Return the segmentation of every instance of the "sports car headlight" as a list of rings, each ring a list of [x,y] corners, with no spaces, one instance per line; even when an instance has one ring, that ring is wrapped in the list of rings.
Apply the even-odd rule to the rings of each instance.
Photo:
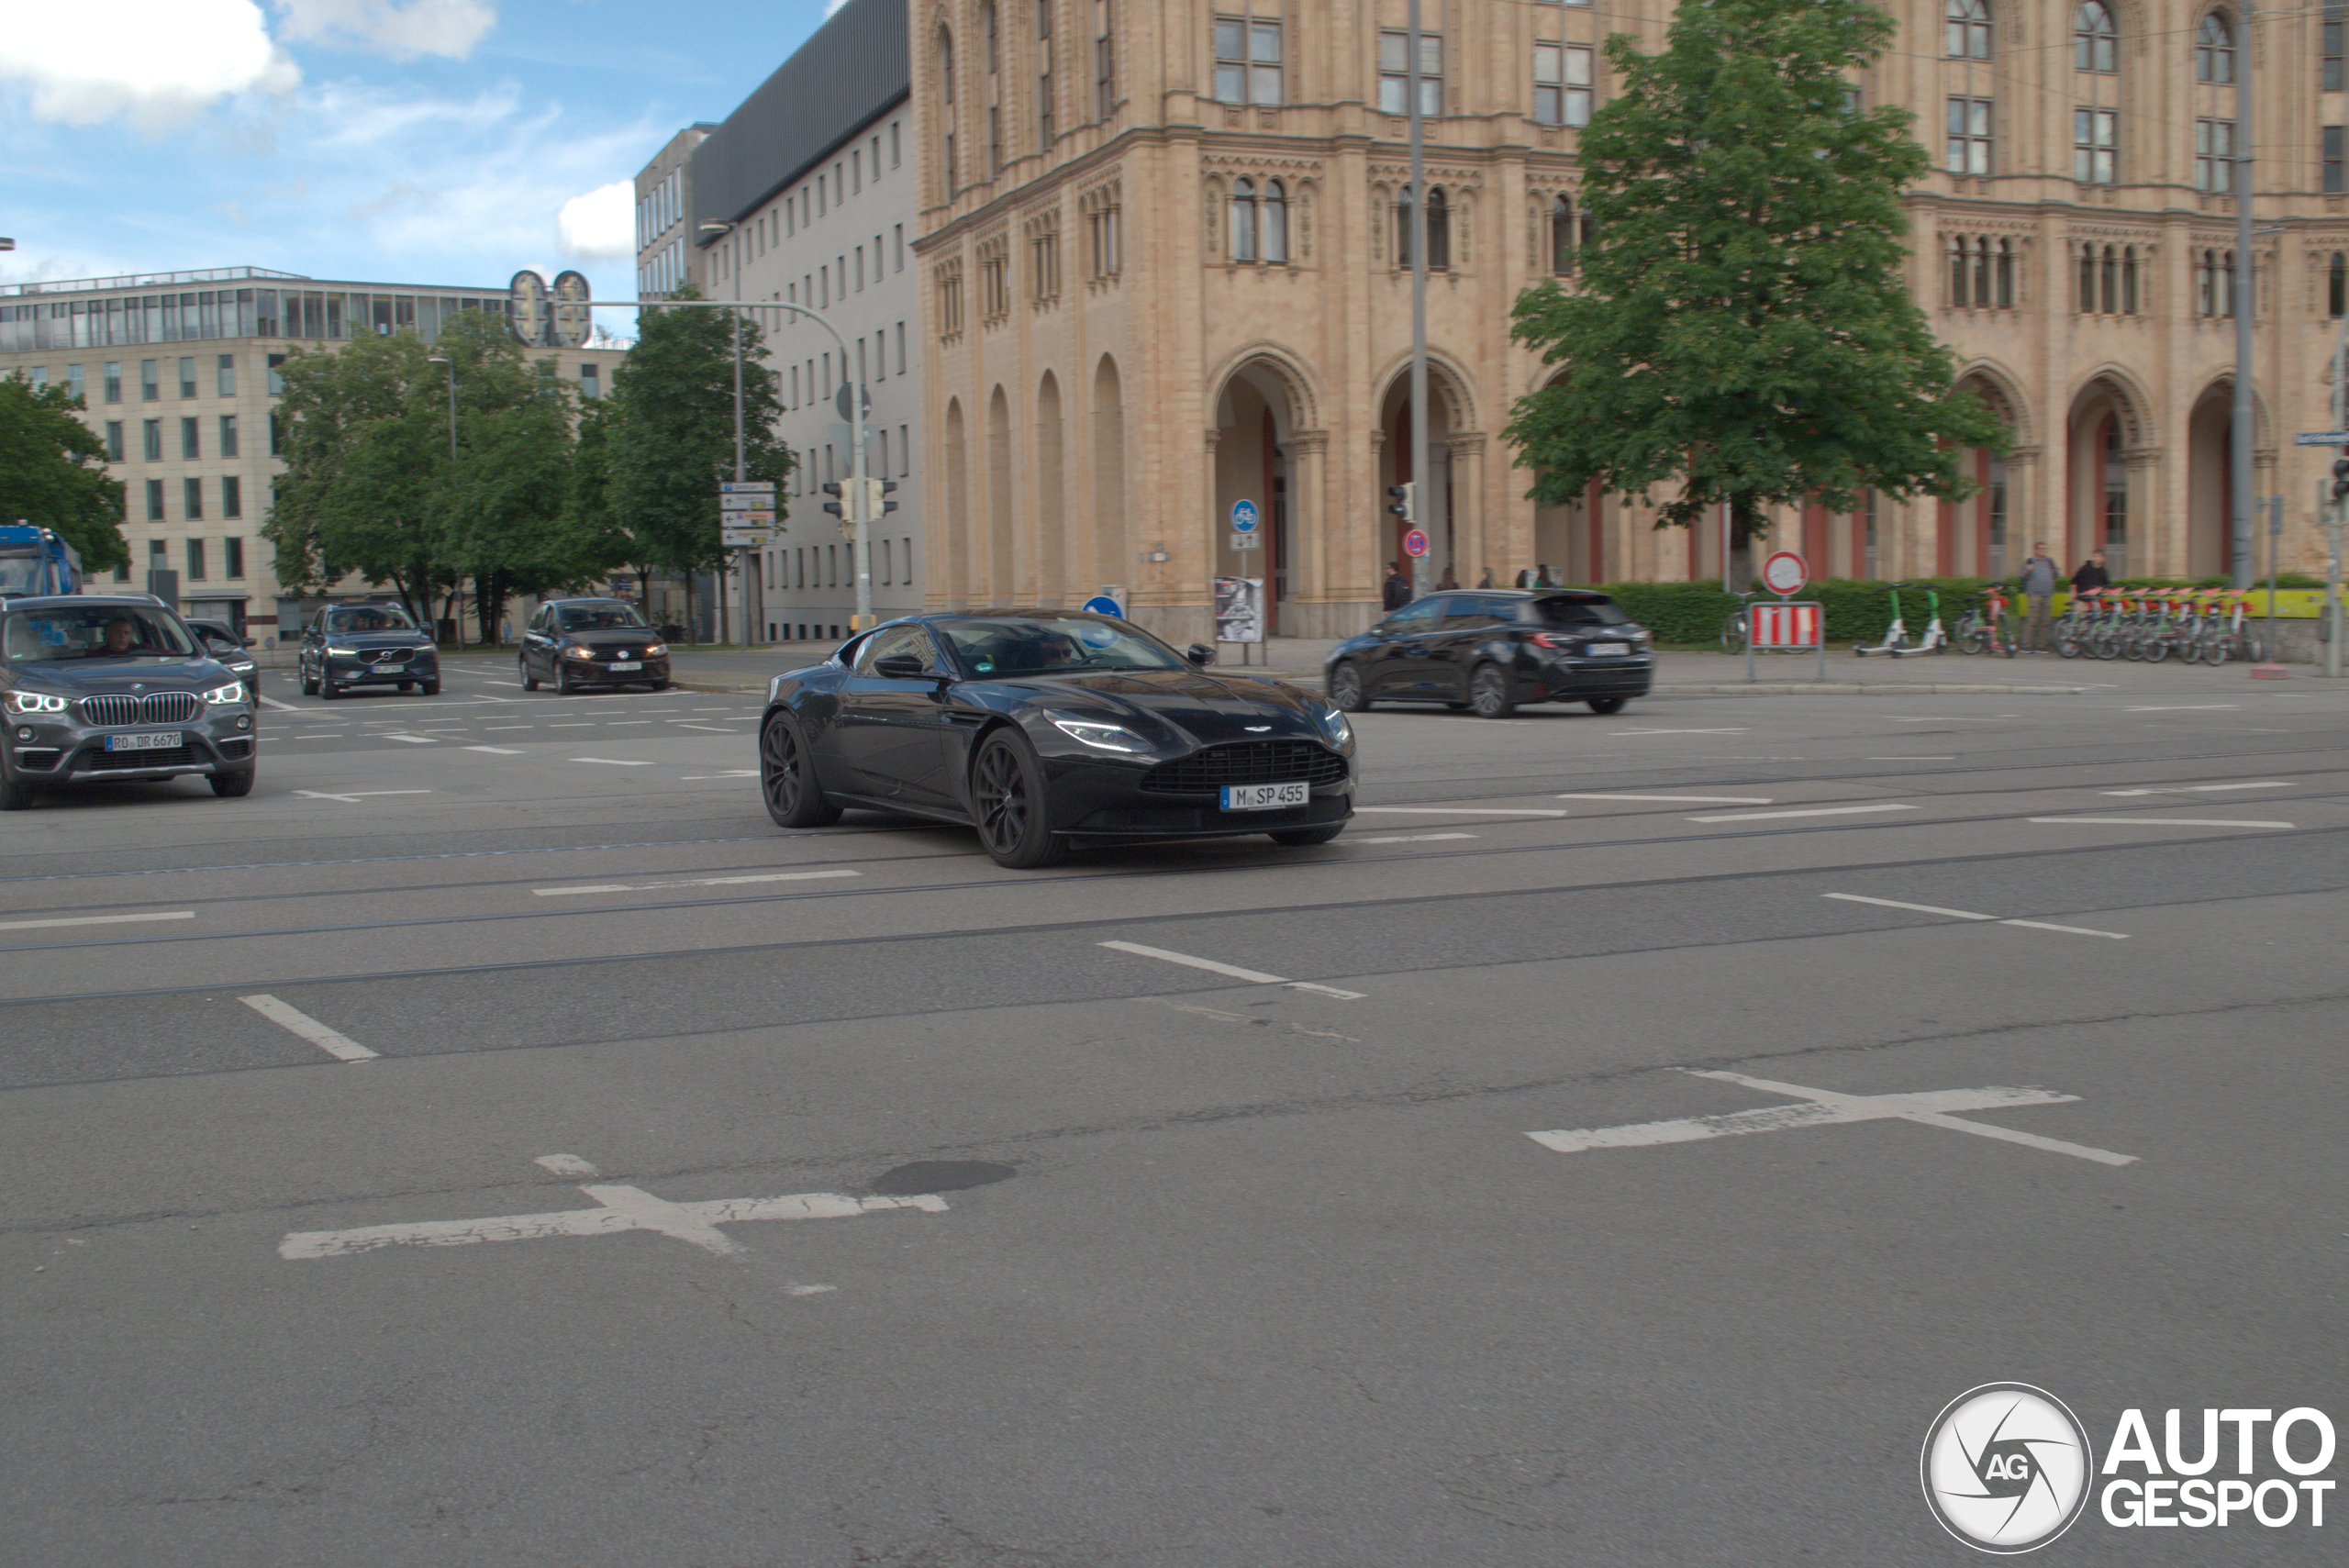
[[[584,647],[577,645],[571,645],[564,648],[562,657],[585,660],[593,657],[591,651]]]
[[[340,657],[356,657],[359,651],[353,648],[328,644],[325,649],[327,655]]]
[[[1332,705],[1320,705],[1319,717],[1325,731],[1336,745],[1342,747],[1352,742],[1353,735],[1350,723],[1346,716]]]
[[[226,706],[241,705],[245,699],[243,683],[238,682],[206,691],[203,695],[205,702],[210,706]]]
[[[18,690],[6,692],[6,706],[8,713],[21,715],[66,712],[68,704],[65,697]]]
[[[1115,752],[1131,754],[1147,752],[1150,749],[1149,743],[1130,729],[1113,724],[1064,717],[1055,714],[1048,716],[1058,729],[1089,747]]]

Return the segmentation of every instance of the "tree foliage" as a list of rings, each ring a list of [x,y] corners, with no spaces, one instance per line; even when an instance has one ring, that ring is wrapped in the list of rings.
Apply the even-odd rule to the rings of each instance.
[[[120,527],[125,508],[125,486],[106,472],[105,444],[75,414],[85,406],[82,397],[55,384],[35,387],[19,373],[0,381],[0,523],[23,522],[54,530],[76,550],[87,573],[128,565],[128,550]]]
[[[1900,107],[1853,108],[1851,80],[1886,48],[1895,24],[1872,0],[1682,0],[1661,53],[1648,56],[1620,34],[1605,46],[1623,87],[1581,133],[1582,197],[1596,234],[1579,251],[1577,288],[1551,280],[1520,296],[1513,334],[1562,369],[1554,384],[1519,401],[1507,433],[1539,476],[1532,495],[1551,506],[1578,500],[1591,481],[1621,496],[1676,482],[1681,494],[1658,510],[1657,526],[1689,526],[1727,500],[1742,588],[1764,506],[1812,503],[1852,511],[1864,486],[1897,496],[1959,497],[1969,491],[1955,448],[2005,446],[2006,430],[1976,398],[1952,391],[1956,367],[1906,290],[1901,193],[1931,167]]]

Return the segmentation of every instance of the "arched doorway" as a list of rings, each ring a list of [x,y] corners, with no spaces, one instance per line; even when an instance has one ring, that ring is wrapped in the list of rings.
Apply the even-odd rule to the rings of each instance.
[[[969,505],[969,450],[963,413],[960,399],[950,399],[945,415],[945,506],[943,553],[945,563],[943,580],[964,602],[952,607],[965,607],[972,595]],[[932,570],[932,582],[939,581],[939,573]]]
[[[1299,400],[1286,367],[1267,358],[1255,358],[1238,366],[1226,380],[1215,404],[1213,537],[1209,554],[1215,576],[1262,580],[1267,635],[1295,635],[1295,603],[1299,586],[1300,539],[1292,482]],[[1252,532],[1235,527],[1235,512],[1244,502],[1253,508],[1257,524]],[[1255,541],[1251,548],[1236,548],[1243,539]]]
[[[999,384],[993,389],[988,406],[986,436],[987,533],[989,543],[986,605],[1000,607],[1010,606],[1018,601],[1012,575],[1015,557],[1012,515],[1012,441],[1008,401],[1005,389]]]
[[[1048,370],[1041,380],[1037,396],[1035,502],[1037,538],[1033,601],[1040,606],[1058,607],[1066,602],[1067,550],[1064,523],[1064,471],[1062,405],[1058,379]]]
[[[2196,403],[2188,420],[2187,486],[2186,573],[2197,577],[2222,573],[2229,570],[2234,446],[2232,428],[2233,383],[2232,377],[2214,382]]]
[[[2016,539],[2017,497],[2006,458],[1986,448],[1967,448],[1958,454],[1959,472],[1975,483],[1975,492],[1962,501],[1938,503],[1933,562],[1934,574],[2000,577],[2021,565],[2034,539]],[[1976,395],[2010,431],[2020,427],[2018,410],[2005,388],[1987,375],[1975,373],[1960,380],[1958,390]]]
[[[2036,532],[2022,547],[2043,540],[2066,573],[2091,551],[2103,550],[2112,577],[2144,573],[2154,567],[2150,474],[2137,454],[2143,444],[2144,423],[2139,403],[2129,389],[2109,375],[2100,375],[2085,385],[2074,400],[2066,424],[2067,449],[2065,505],[2060,520],[2061,538]]]
[[[1431,362],[1429,368],[1428,473],[1422,477],[1412,472],[1410,383],[1408,369],[1388,383],[1379,417],[1379,461],[1380,574],[1390,561],[1411,577],[1413,564],[1402,549],[1407,524],[1386,511],[1388,487],[1419,480],[1419,525],[1429,536],[1429,584],[1440,585],[1448,571],[1460,586],[1475,586],[1486,566],[1494,568],[1497,584],[1504,581],[1506,562],[1467,560],[1471,541],[1455,523],[1463,519],[1464,487],[1454,471],[1453,438],[1463,430],[1461,395],[1445,366]]]

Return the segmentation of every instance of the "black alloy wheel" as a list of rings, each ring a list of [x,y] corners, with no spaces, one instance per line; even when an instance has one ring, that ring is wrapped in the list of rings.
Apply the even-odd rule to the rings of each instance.
[[[540,689],[540,681],[530,673],[526,653],[518,659],[519,684],[526,692],[534,692]]]
[[[1594,713],[1599,715],[1611,715],[1621,711],[1627,701],[1626,697],[1619,696],[1595,697],[1586,699],[1587,705]]]
[[[574,689],[569,667],[559,659],[555,666],[555,689],[558,695],[566,696],[572,695]]]
[[[1040,869],[1056,863],[1069,853],[1068,840],[1050,833],[1041,770],[1030,745],[1014,731],[998,728],[984,740],[973,767],[972,794],[977,810],[976,824],[983,846],[997,863],[1012,869]]]
[[[1315,827],[1275,830],[1267,834],[1275,842],[1286,846],[1307,846],[1325,844],[1336,839],[1344,828],[1343,822]]]
[[[1471,708],[1477,717],[1491,719],[1506,718],[1514,711],[1515,702],[1510,691],[1508,674],[1499,665],[1488,662],[1478,667],[1471,678],[1469,698]]]
[[[215,796],[226,798],[241,798],[250,795],[254,785],[257,774],[257,765],[234,772],[212,773],[207,779]]]
[[[769,817],[779,826],[796,828],[824,827],[838,821],[841,809],[829,802],[816,779],[795,726],[785,715],[778,713],[769,716],[761,732],[761,791]]]
[[[335,700],[342,695],[342,689],[329,679],[322,664],[319,677],[317,694],[321,700]]]
[[[1369,710],[1372,706],[1360,670],[1350,662],[1339,665],[1329,676],[1328,695],[1331,703],[1342,712],[1356,713]]]
[[[299,684],[301,695],[319,695],[320,682],[308,674],[306,666],[301,671]]]

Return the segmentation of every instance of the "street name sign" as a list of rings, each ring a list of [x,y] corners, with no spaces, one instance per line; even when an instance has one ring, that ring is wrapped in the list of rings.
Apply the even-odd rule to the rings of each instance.
[[[2305,447],[2349,446],[2349,431],[2332,431],[2328,432],[2299,433],[2296,437],[2296,445]]]

